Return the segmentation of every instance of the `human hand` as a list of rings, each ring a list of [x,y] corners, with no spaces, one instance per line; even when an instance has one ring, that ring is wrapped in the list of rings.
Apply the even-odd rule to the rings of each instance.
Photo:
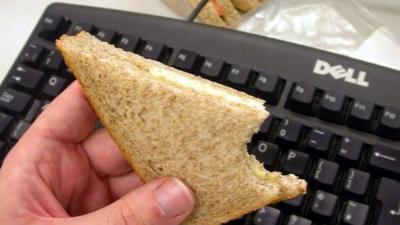
[[[194,204],[192,192],[182,182],[175,178],[161,178],[143,185],[140,180],[132,171],[120,153],[118,148],[109,135],[103,128],[93,132],[97,118],[84,96],[79,85],[75,82],[50,104],[15,146],[6,158],[0,171],[0,225],[40,225],[44,224],[59,225],[176,225],[182,222],[191,211]]]

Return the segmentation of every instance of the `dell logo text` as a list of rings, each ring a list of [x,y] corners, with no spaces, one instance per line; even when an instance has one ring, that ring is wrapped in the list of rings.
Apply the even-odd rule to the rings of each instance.
[[[321,60],[318,59],[316,62],[313,73],[320,75],[326,75],[330,74],[334,79],[344,79],[344,81],[353,84],[364,87],[368,87],[370,82],[366,81],[366,77],[367,73],[364,71],[359,71],[357,75],[355,72],[355,69],[351,68],[345,68],[341,65],[339,65],[331,66],[328,62]]]

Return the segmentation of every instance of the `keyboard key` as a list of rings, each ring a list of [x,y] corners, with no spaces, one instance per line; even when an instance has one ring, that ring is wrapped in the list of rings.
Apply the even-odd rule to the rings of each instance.
[[[6,144],[2,141],[0,141],[0,169],[2,164],[2,163],[8,152],[8,149],[6,149]]]
[[[282,202],[283,207],[284,207],[290,210],[294,210],[299,211],[304,201],[304,197],[305,196],[301,195],[297,197],[292,199],[288,200]]]
[[[371,156],[370,157],[368,162],[369,166],[373,169],[378,169],[384,172],[389,172],[395,174],[397,177],[400,173],[400,151],[398,150],[378,145],[373,147]]]
[[[224,61],[222,60],[211,57],[206,57],[200,69],[200,74],[204,77],[208,79],[216,81],[220,76],[223,70],[224,66]]]
[[[397,140],[400,139],[400,112],[399,110],[392,107],[385,107],[383,111],[382,115],[378,124],[377,130],[377,134],[380,136],[388,138]]]
[[[370,178],[370,174],[356,169],[351,168],[348,172],[346,178],[344,185],[344,189],[348,196],[361,199],[366,193]]]
[[[314,101],[316,94],[316,88],[312,85],[303,82],[299,82],[294,85],[288,104],[288,108],[292,110],[293,111],[308,115],[313,115],[314,113]]]
[[[311,203],[311,215],[317,220],[323,222],[329,222],[331,218],[335,216],[335,211],[337,203],[337,196],[332,194],[321,191],[317,191]]]
[[[261,124],[260,129],[258,132],[258,135],[264,138],[266,138],[267,137],[269,132],[271,131],[272,127],[273,123],[274,125],[274,120],[275,120],[273,115],[269,115],[267,119]]]
[[[163,54],[166,49],[166,46],[163,44],[157,42],[151,41],[147,41],[144,46],[143,50],[142,50],[141,54],[143,57],[155,60],[159,60],[162,58]]]
[[[345,101],[346,97],[343,93],[331,90],[328,90],[322,95],[321,100],[321,104],[318,113],[318,117],[324,120],[325,120],[336,123],[342,123],[343,121],[344,115]]]
[[[43,101],[38,114],[39,115],[44,111],[51,102],[52,101],[46,100],[44,101]]]
[[[377,194],[376,199],[381,202],[382,206],[378,218],[376,225],[385,225],[400,224],[400,182],[396,181],[386,178],[382,178],[379,185]]]
[[[277,143],[282,147],[287,148],[291,148],[296,149],[300,138],[303,127],[303,125],[297,122],[289,120],[290,119],[283,119],[279,125],[277,132]]]
[[[270,207],[266,207],[259,209],[256,213],[253,219],[253,221],[254,225],[278,225],[279,220],[281,215],[281,212],[277,209]]]
[[[232,65],[227,75],[226,80],[229,85],[237,89],[241,90],[245,90],[247,87],[247,86],[251,71],[250,68],[245,67],[240,65],[234,64],[236,65]]]
[[[366,223],[367,218],[369,210],[369,206],[353,201],[347,201],[346,204],[344,212],[342,218],[342,223],[345,225],[365,225]]]
[[[40,59],[43,55],[45,51],[44,47],[42,45],[34,44],[29,44],[22,54],[22,60],[26,62],[34,64],[38,63]]]
[[[66,83],[66,79],[55,75],[52,75],[47,81],[43,88],[42,92],[47,95],[52,97],[56,97],[63,89],[64,88]]]
[[[331,132],[324,131],[317,129],[313,129],[310,134],[310,136],[306,144],[306,150],[311,153],[312,156],[327,156],[330,144],[333,136]]]
[[[195,65],[198,58],[198,56],[195,52],[186,50],[185,49],[181,49],[178,53],[175,59],[174,58],[173,67],[174,67],[178,69],[186,71],[191,72]]]
[[[42,20],[40,24],[40,30],[39,35],[40,37],[48,40],[53,41],[63,32],[64,28],[67,24],[67,22],[64,17],[56,15],[46,15]]]
[[[13,112],[20,113],[25,109],[31,98],[31,96],[22,92],[7,88],[7,89],[0,91],[0,107],[1,107],[8,110]]]
[[[263,163],[265,168],[270,169],[274,167],[276,162],[279,155],[279,149],[277,145],[263,141],[259,141],[253,148],[252,154],[262,163]]]
[[[369,131],[372,119],[374,109],[375,105],[374,103],[364,99],[356,99],[352,104],[350,110],[350,114],[347,121],[347,125],[353,128],[354,128],[365,131]]]
[[[323,185],[328,188],[333,189],[333,184],[334,186],[339,170],[339,165],[336,163],[322,159],[319,159],[317,165],[316,169],[313,175],[312,179],[316,184]]]
[[[63,58],[59,52],[57,51],[59,50],[51,50],[43,60],[42,65],[47,68],[50,69],[54,70],[58,70],[63,66],[64,62]]]
[[[306,174],[309,161],[309,157],[307,154],[297,151],[293,150],[289,150],[287,154],[285,155],[282,169],[284,172],[294,174],[303,178]]]
[[[39,83],[42,79],[44,75],[42,71],[34,69],[24,66],[20,65],[11,73],[10,74],[8,80],[9,84],[14,86],[19,87],[25,88],[31,90],[36,89]]]
[[[20,120],[15,126],[11,132],[9,137],[16,141],[19,140],[26,131],[30,126],[30,123],[27,122],[23,120]]]
[[[38,100],[34,100],[34,103],[33,101],[32,105],[28,111],[25,117],[25,121],[29,122],[33,122],[35,120],[39,113],[41,109],[42,105],[42,101]]]
[[[0,112],[0,134],[2,134],[8,127],[13,119],[13,117],[4,113]]]
[[[266,103],[272,105],[276,105],[279,101],[284,84],[284,81],[277,76],[269,73],[267,72],[260,72],[255,81],[254,86],[254,93],[256,96],[266,100]]]
[[[66,33],[66,34],[70,35],[74,35],[82,31],[85,31],[90,33],[93,29],[95,27],[91,24],[82,22],[73,22]]]
[[[309,220],[305,218],[294,215],[291,215],[289,218],[289,219],[286,225],[312,225],[312,221]]]
[[[340,145],[339,150],[337,154],[339,161],[344,162],[356,163],[359,159],[361,155],[363,144],[360,140],[354,139],[355,138],[344,137],[341,142]]]
[[[116,31],[109,29],[103,28],[99,28],[96,33],[95,36],[100,40],[105,42],[112,43],[112,42],[116,36]]]
[[[116,47],[124,49],[126,51],[128,51],[133,52],[137,47],[140,41],[140,38],[132,35],[123,35],[120,39]]]

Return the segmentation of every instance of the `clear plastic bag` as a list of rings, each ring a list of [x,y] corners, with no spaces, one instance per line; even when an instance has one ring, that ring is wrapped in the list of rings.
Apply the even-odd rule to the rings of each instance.
[[[385,28],[372,16],[370,12],[354,0],[269,0],[257,10],[249,14],[237,27],[237,29],[243,31],[270,37],[341,54],[400,70],[400,42],[390,31]],[[383,50],[390,50],[390,52],[382,51]]]

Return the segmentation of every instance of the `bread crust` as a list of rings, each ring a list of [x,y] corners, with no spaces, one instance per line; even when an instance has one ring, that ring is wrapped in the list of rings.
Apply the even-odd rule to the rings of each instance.
[[[246,145],[268,114],[265,110],[245,103],[251,101],[262,107],[263,101],[225,86],[202,79],[130,53],[125,52],[110,45],[99,41],[87,33],[82,32],[73,37],[63,36],[55,44],[61,52],[67,65],[71,69],[103,125],[107,129],[134,170],[144,182],[163,176],[176,176],[192,186],[196,199],[195,210],[184,223],[188,225],[217,225],[239,217],[265,205],[292,198],[306,192],[306,183],[294,176],[283,176],[279,173],[264,172],[263,166],[247,153]],[[223,92],[228,95],[240,98],[244,102],[233,102],[225,101],[212,93],[207,93],[176,83],[167,82],[151,73],[153,67],[176,73],[209,88]],[[269,179],[259,178],[257,171],[268,174]]]

